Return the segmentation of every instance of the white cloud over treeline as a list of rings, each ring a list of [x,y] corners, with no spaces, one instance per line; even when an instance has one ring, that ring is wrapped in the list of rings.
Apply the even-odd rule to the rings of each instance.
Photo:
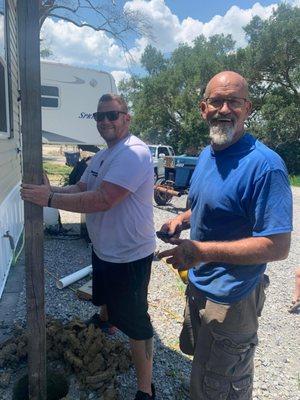
[[[132,0],[125,3],[124,8],[143,13],[152,27],[154,40],[144,37],[136,39],[130,49],[131,56],[138,63],[141,55],[148,44],[152,44],[164,53],[172,52],[181,42],[191,44],[196,37],[202,34],[207,38],[216,34],[231,34],[238,48],[246,45],[246,39],[243,29],[250,21],[256,15],[266,20],[277,6],[276,4],[265,7],[258,2],[248,9],[243,9],[237,6],[232,6],[223,16],[217,15],[205,24],[199,20],[189,17],[181,21],[162,0]],[[114,70],[115,77],[126,76],[124,72],[128,66],[128,58],[119,44],[103,32],[97,32],[89,28],[79,28],[68,22],[60,20],[56,21],[47,18],[42,29],[42,36],[49,45],[54,60],[58,62],[87,66],[92,66],[98,69]],[[295,6],[300,6],[300,0],[291,0],[290,3]]]

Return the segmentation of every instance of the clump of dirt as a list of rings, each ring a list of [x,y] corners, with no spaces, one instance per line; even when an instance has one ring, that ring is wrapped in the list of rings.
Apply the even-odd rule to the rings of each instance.
[[[81,390],[89,389],[97,391],[98,395],[105,400],[117,399],[116,384],[116,374],[124,372],[131,366],[131,357],[129,351],[122,342],[113,339],[109,339],[97,328],[92,325],[87,327],[85,323],[78,319],[75,319],[65,324],[58,320],[54,319],[49,319],[46,326],[47,338],[47,361],[58,361],[62,363],[70,374],[74,373],[79,382]],[[14,332],[14,336],[2,344],[0,350],[0,368],[5,369],[5,382],[0,382],[3,386],[9,384],[10,380],[7,374],[16,372],[21,362],[27,360],[27,336],[25,330],[21,328],[17,328]]]

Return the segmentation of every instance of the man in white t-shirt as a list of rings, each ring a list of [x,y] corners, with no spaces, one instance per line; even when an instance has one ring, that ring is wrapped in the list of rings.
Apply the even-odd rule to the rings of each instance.
[[[93,266],[93,303],[99,306],[106,305],[109,322],[125,333],[129,337],[133,360],[136,369],[138,388],[135,400],[155,399],[154,387],[151,383],[152,377],[153,349],[153,330],[148,312],[147,292],[155,243],[152,200],[153,192],[153,165],[149,149],[141,140],[129,133],[130,117],[126,104],[120,96],[107,94],[100,98],[97,111],[94,115],[99,133],[107,143],[107,149],[99,151],[92,159],[81,178],[75,185],[60,187],[51,187],[46,177],[43,185],[22,184],[21,195],[24,200],[43,206],[47,206],[74,212],[86,213],[86,223],[93,246],[92,262]]]

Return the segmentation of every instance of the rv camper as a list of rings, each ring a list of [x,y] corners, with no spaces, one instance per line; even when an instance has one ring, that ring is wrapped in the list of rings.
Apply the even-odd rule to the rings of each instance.
[[[16,245],[22,232],[23,226],[23,204],[19,196],[19,192],[21,177],[21,160],[20,113],[18,99],[19,95],[18,91],[19,75],[17,46],[17,31],[16,0],[0,0],[0,298],[2,294],[14,255]]]
[[[41,64],[42,126],[43,143],[72,144],[104,145],[104,141],[100,136],[96,129],[92,114],[96,109],[99,98],[106,93],[117,93],[115,82],[111,74],[91,69],[75,67],[51,62],[42,62]]]

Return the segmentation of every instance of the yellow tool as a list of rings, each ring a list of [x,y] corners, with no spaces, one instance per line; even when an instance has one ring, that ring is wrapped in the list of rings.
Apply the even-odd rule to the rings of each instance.
[[[188,283],[188,270],[178,270],[178,273],[183,283],[186,284]]]
[[[167,263],[166,260],[167,259],[162,258],[161,261],[162,261],[171,268],[174,273],[177,273],[174,271],[177,271],[183,283],[186,284],[188,283],[188,270],[177,270],[172,267],[171,264]]]
[[[161,231],[156,231],[156,236],[160,239],[164,241],[171,239],[171,238],[176,236],[176,234],[180,234],[181,230],[190,228],[189,227],[189,223],[185,222],[184,221],[180,227],[178,226],[173,234],[169,234],[169,232]],[[178,273],[183,283],[186,284],[188,283],[188,271],[186,270],[177,270]],[[163,262],[169,266],[171,265],[167,263],[165,259],[162,259]],[[174,272],[175,272],[173,268],[172,268]]]

